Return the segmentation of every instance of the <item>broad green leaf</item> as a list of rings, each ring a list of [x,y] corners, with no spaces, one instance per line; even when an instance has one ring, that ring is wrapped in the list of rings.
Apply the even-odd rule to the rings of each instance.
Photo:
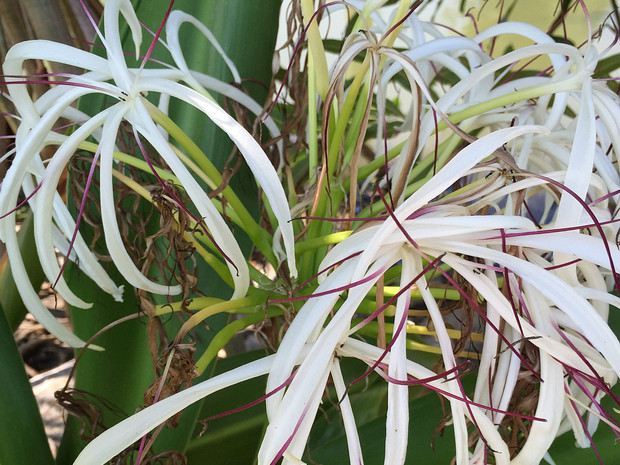
[[[85,393],[86,398],[102,410],[102,421],[108,428],[135,412],[136,408],[142,404],[143,393],[153,380],[153,369],[147,343],[145,319],[136,319],[122,323],[106,332],[96,340],[96,344],[101,346],[106,350],[100,351],[86,350],[77,366],[75,382],[75,388]],[[109,295],[100,291],[94,283],[74,266],[68,266],[65,272],[66,279],[81,291],[79,295],[84,299],[93,303],[93,307],[87,310],[81,309],[71,309],[71,319],[75,333],[86,340],[102,328],[118,319],[138,311],[138,303],[132,290],[125,290],[125,301],[121,303],[117,302]],[[81,422],[70,414],[58,454],[58,464],[71,464],[86,443],[80,439]],[[116,282],[120,282],[118,272],[110,270],[110,274]],[[112,409],[102,406],[103,399]]]
[[[187,449],[188,464],[213,463],[220,465],[233,465],[253,463],[263,434],[266,421],[264,404],[262,402],[245,410],[215,419],[207,423],[203,434],[198,437],[202,429],[202,424],[197,424],[194,436]],[[242,407],[263,397],[265,392],[266,377],[264,376],[240,383],[225,390],[214,393],[205,399],[199,414],[199,421]],[[264,351],[260,350],[252,352],[241,353],[218,361],[214,375],[222,373],[243,365],[264,356]]]
[[[0,376],[0,439],[0,464],[5,465],[55,464],[51,453],[36,400],[24,368],[22,359],[15,343],[12,331],[0,306],[0,309]]]

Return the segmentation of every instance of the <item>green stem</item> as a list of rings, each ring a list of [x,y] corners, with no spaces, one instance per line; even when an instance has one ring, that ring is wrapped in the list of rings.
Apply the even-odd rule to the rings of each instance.
[[[495,109],[536,98],[549,94],[554,94],[573,89],[572,81],[570,79],[565,81],[546,84],[523,89],[519,91],[510,93],[488,100],[479,103],[452,114],[448,118],[453,124],[457,124],[465,120]],[[447,129],[446,125],[443,121],[438,124],[438,130]]]
[[[316,79],[314,62],[312,54],[308,54],[308,128],[308,177],[310,185],[314,185],[316,181],[316,177],[318,172],[318,138],[317,115],[316,88]]]
[[[215,357],[216,357],[220,349],[224,347],[232,337],[244,329],[253,324],[276,316],[280,316],[284,314],[284,310],[276,307],[263,311],[259,310],[247,316],[237,320],[231,323],[218,332],[202,355],[195,364],[197,369],[201,374]]]
[[[352,231],[343,231],[341,232],[329,234],[304,241],[296,243],[296,252],[298,255],[302,255],[307,252],[325,246],[336,244],[341,242],[348,237],[354,232]]]

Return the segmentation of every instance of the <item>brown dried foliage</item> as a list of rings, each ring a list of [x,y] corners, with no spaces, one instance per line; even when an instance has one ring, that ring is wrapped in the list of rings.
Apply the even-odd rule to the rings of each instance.
[[[79,389],[69,388],[67,384],[63,389],[58,390],[54,394],[57,403],[69,414],[77,418],[81,424],[80,431],[80,437],[84,440],[88,441],[92,440],[108,428],[104,425],[104,411],[109,412],[121,418],[128,416],[117,407],[101,397]]]
[[[156,402],[171,396],[180,391],[191,386],[194,380],[199,374],[195,367],[194,358],[194,350],[193,344],[179,344],[164,351],[156,362],[156,379],[146,391],[144,397],[145,406],[149,406]],[[180,412],[166,421],[166,425],[170,428],[176,428],[182,412]],[[170,355],[172,359],[167,370],[168,360]]]
[[[537,407],[539,396],[539,381],[531,371],[526,367],[522,366],[507,410],[512,413],[521,415],[534,416]],[[519,452],[527,439],[532,425],[531,421],[511,415],[506,415],[500,427],[500,432],[507,444],[512,458]],[[525,339],[521,353],[525,360],[538,372],[540,368],[539,349],[531,342]]]

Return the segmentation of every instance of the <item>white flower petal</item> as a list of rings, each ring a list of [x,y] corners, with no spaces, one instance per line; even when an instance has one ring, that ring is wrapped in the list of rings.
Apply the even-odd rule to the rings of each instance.
[[[115,209],[113,179],[113,154],[117,131],[121,121],[130,108],[126,105],[116,105],[112,110],[103,127],[102,140],[100,144],[101,153],[100,164],[100,188],[102,221],[105,239],[108,251],[113,260],[114,264],[128,282],[139,289],[143,289],[156,294],[171,295],[181,293],[181,285],[171,286],[155,283],[145,277],[136,267],[124,246],[118,225]]]
[[[104,432],[92,441],[84,448],[75,461],[73,465],[99,465],[106,462],[148,433],[152,429],[188,406],[213,393],[239,383],[268,373],[272,366],[275,356],[268,356],[209,379],[162,400],[138,412]]]
[[[355,420],[347,390],[342,374],[339,361],[336,357],[332,364],[331,375],[339,402],[340,412],[342,416],[346,435],[350,461],[351,465],[364,465],[359,435],[356,427]]]
[[[388,383],[388,401],[386,425],[385,456],[384,461],[385,465],[405,464],[408,441],[409,412],[408,405],[408,386]],[[400,324],[404,323],[399,333],[393,335],[393,344],[390,350],[391,360],[388,370],[388,374],[391,378],[401,381],[406,381],[407,377],[406,360],[407,362],[406,339],[407,320],[411,297],[411,292],[404,292],[397,300],[394,321],[394,332]],[[412,253],[406,244],[403,248],[401,283],[408,283],[421,271]]]
[[[184,72],[187,76],[192,77],[184,57],[179,39],[179,30],[181,25],[186,22],[190,23],[198,29],[212,45],[224,61],[229,69],[233,76],[234,82],[241,83],[241,79],[236,67],[232,61],[226,54],[212,32],[202,23],[192,16],[179,10],[176,10],[171,12],[166,23],[166,35],[167,41],[171,55],[180,70]],[[190,86],[193,83],[189,82]]]
[[[92,132],[93,128],[101,126],[111,111],[108,109],[89,120],[74,133],[61,145],[48,165],[44,175],[40,181],[41,187],[35,196],[33,204],[35,240],[41,265],[49,281],[53,283],[57,281],[54,287],[69,304],[80,307],[91,307],[80,299],[71,291],[62,277],[58,279],[60,272],[54,248],[52,229],[52,218],[54,210],[58,182],[69,160],[81,142]],[[103,276],[108,276],[100,266],[97,270]],[[109,277],[101,283],[107,285],[110,281]],[[64,230],[65,234],[71,234],[72,231]]]

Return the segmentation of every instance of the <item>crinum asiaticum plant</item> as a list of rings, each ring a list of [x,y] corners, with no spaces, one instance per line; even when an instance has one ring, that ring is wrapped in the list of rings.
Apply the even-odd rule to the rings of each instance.
[[[413,420],[453,426],[456,464],[539,464],[558,435],[571,429],[580,447],[588,447],[601,420],[618,433],[618,420],[601,406],[602,396],[609,395],[620,374],[620,343],[607,323],[609,313],[617,310],[617,222],[620,100],[606,82],[593,77],[601,58],[590,35],[581,48],[559,42],[535,26],[504,21],[472,37],[446,36],[446,28],[418,17],[424,2],[334,2],[317,9],[310,0],[294,1],[289,26],[302,32],[281,85],[283,101],[269,114],[237,88],[191,70],[178,41],[179,25],[188,21],[219,47],[207,28],[185,13],[169,10],[141,64],[129,66],[119,38],[119,21],[127,22],[139,57],[142,29],[129,1],[107,0],[100,39],[105,49],[104,58],[43,40],[18,44],[7,54],[3,70],[20,122],[10,168],[0,190],[1,231],[17,281],[27,279],[15,238],[15,215],[21,191],[34,213],[37,250],[47,278],[72,306],[88,307],[63,279],[58,251],[118,300],[127,292],[112,281],[79,232],[80,220],[92,200],[86,193],[97,183],[97,202],[106,249],[119,272],[136,291],[183,298],[148,310],[152,319],[175,310],[186,321],[172,343],[181,347],[195,326],[221,311],[246,315],[228,326],[197,359],[195,369],[201,373],[235,332],[272,317],[281,322],[282,336],[274,339],[273,353],[154,402],[94,439],[77,458],[77,464],[105,463],[138,441],[137,464],[145,457],[145,438],[152,429],[210,393],[267,374],[264,400],[268,421],[257,456],[258,464],[301,463],[326,389],[336,391],[351,463],[363,463],[363,450],[350,397],[350,388],[373,372],[386,381],[385,464],[405,463],[409,433],[410,386],[420,385],[440,395],[449,407],[450,417],[431,419],[417,411]],[[119,226],[115,187],[123,185],[149,201],[231,288],[229,301],[186,293],[172,272],[157,281],[138,265]],[[201,111],[232,139],[263,191],[264,222],[257,223],[209,160],[168,116],[170,100],[178,100]],[[25,88],[36,77],[19,75],[25,59],[43,59],[81,66],[85,74],[68,76],[34,102]],[[268,132],[278,141],[278,158],[273,162],[250,133],[211,99],[216,92],[260,115]],[[76,151],[92,154],[78,214],[72,216],[57,190],[59,179]],[[318,26],[320,18],[338,9],[346,9],[350,25],[330,68]],[[85,343],[59,324],[40,303],[34,289],[23,286],[20,292],[30,311],[57,337],[79,348]],[[230,222],[246,232],[272,274],[243,255],[230,228]],[[72,106],[80,97],[97,92],[112,97],[112,104],[89,116]],[[495,38],[512,34],[524,36],[533,44],[493,56],[487,50]],[[154,46],[167,48],[173,62],[145,67]],[[357,359],[369,367],[350,380],[342,372],[346,359]],[[131,126],[133,153],[124,152],[117,136],[121,124]],[[538,72],[522,71],[523,62],[548,60],[549,67]],[[144,172],[159,191],[157,198],[134,177]],[[473,390],[466,389],[463,377],[468,370],[476,380]],[[45,161],[39,153],[49,145],[58,149]],[[422,363],[421,352],[436,354],[434,364]],[[61,118],[70,122],[72,131],[55,130]]]

